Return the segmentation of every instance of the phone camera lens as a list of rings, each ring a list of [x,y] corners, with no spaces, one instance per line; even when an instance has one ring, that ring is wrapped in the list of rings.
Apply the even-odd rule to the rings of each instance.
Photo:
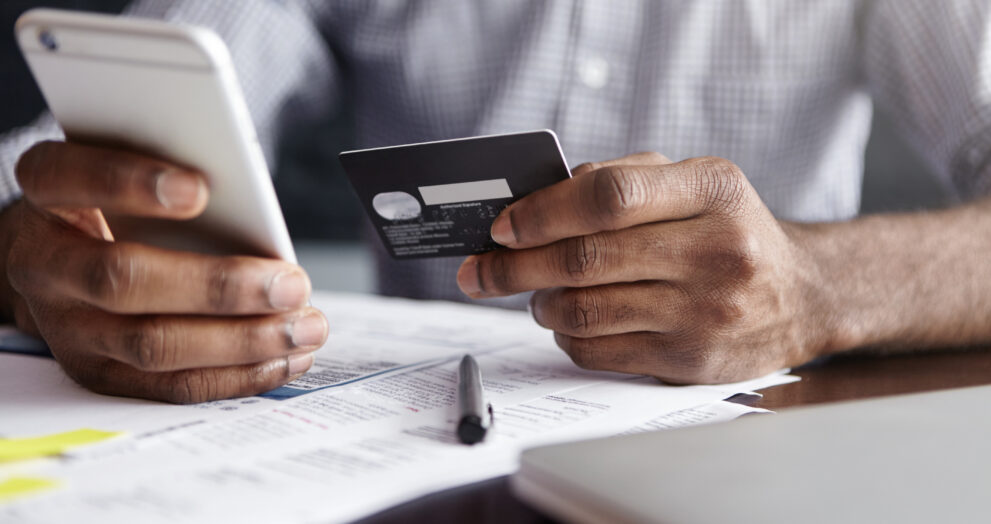
[[[42,30],[39,34],[38,38],[41,45],[50,51],[56,51],[58,48],[58,43],[53,34],[48,30]]]

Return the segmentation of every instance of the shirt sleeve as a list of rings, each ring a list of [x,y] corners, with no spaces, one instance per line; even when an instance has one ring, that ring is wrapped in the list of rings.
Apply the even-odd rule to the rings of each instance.
[[[307,119],[327,118],[339,97],[339,84],[335,58],[315,22],[318,2],[262,0],[173,0],[141,0],[129,6],[124,15],[161,19],[212,28],[225,42],[231,53],[236,71],[260,141],[270,165],[274,165],[278,135],[285,126]],[[5,206],[21,195],[13,174],[17,158],[33,144],[41,140],[62,138],[62,134],[51,115],[46,112],[30,125],[10,131],[0,137],[0,205]]]
[[[957,197],[964,200],[991,193],[991,3],[978,0],[881,0],[866,3],[862,29],[864,73],[876,105],[890,114],[904,137],[911,143]]]

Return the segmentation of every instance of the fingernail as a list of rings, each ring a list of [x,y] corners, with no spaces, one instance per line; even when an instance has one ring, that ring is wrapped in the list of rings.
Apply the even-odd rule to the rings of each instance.
[[[516,240],[508,210],[504,210],[496,219],[493,223],[491,229],[491,236],[494,241],[502,245],[508,246],[516,243]]]
[[[291,339],[294,347],[314,346],[318,346],[322,344],[327,336],[327,323],[325,317],[319,313],[311,313],[294,321],[291,326]]]
[[[176,170],[168,170],[158,175],[156,183],[156,195],[160,203],[165,207],[171,209],[181,209],[192,208],[198,204],[204,187],[202,179],[198,176],[187,172]]]
[[[272,307],[285,310],[299,308],[306,304],[310,291],[310,283],[305,274],[297,270],[282,271],[274,276],[270,282],[268,289],[269,300]]]
[[[481,290],[479,285],[478,266],[477,256],[471,256],[466,259],[459,270],[457,276],[457,283],[462,292],[470,296],[479,294]]]
[[[313,353],[307,353],[305,354],[298,354],[287,356],[287,367],[289,376],[295,376],[304,373],[311,368],[314,362],[314,357]]]

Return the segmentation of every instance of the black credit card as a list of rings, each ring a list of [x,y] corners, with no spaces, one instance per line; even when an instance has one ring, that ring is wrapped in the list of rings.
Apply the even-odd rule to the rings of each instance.
[[[339,158],[361,202],[391,255],[398,259],[470,255],[485,252],[499,247],[490,237],[490,227],[497,215],[509,204],[536,190],[569,178],[570,174],[555,133],[549,129],[529,132],[458,139],[343,152]]]

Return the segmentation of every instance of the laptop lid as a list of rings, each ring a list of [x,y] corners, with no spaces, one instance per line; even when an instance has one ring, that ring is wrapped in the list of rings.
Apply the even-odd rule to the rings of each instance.
[[[516,495],[560,519],[575,522],[762,522],[991,522],[991,385],[787,410],[781,414],[750,416],[728,423],[542,447],[523,452],[519,471],[510,480]]]

